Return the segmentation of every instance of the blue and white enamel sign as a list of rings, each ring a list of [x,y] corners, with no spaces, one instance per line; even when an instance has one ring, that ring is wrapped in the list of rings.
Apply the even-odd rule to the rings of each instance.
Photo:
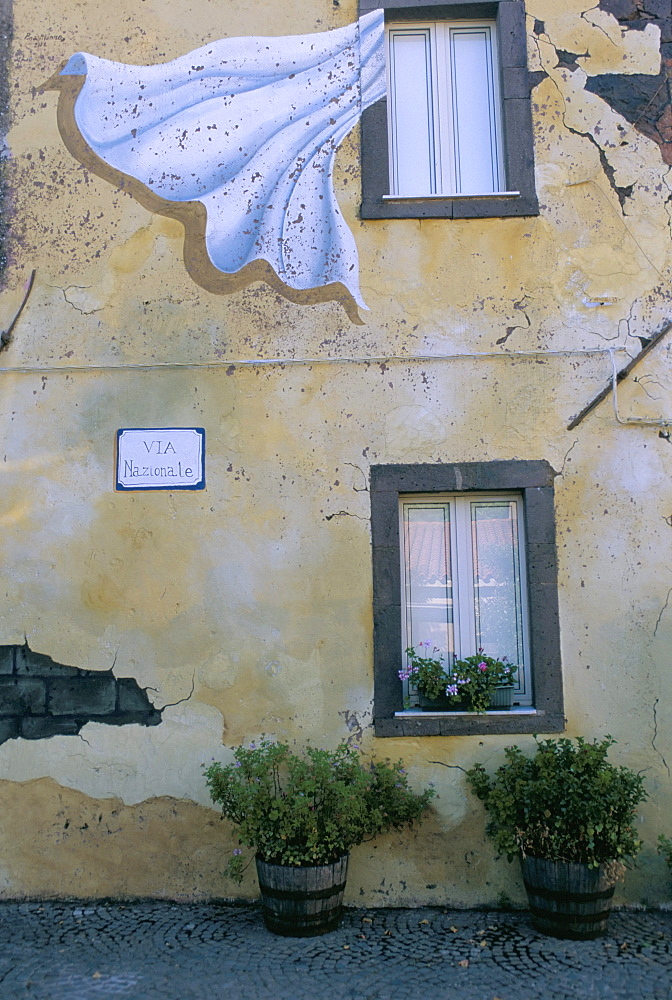
[[[205,488],[205,431],[201,428],[130,428],[117,430],[116,490],[200,490]]]

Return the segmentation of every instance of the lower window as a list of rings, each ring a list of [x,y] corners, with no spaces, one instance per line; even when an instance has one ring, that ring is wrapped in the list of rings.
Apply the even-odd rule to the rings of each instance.
[[[377,736],[473,733],[559,732],[564,728],[561,676],[553,499],[553,470],[546,462],[504,462],[371,467],[371,486],[374,593],[375,724]],[[519,667],[512,710],[481,714],[419,710],[414,690],[399,679],[399,670],[406,664],[405,649],[422,645],[438,652],[446,665],[479,652],[514,663]]]
[[[403,495],[400,500],[401,568],[403,584],[402,648],[426,646],[435,651],[447,665],[479,652],[519,666],[513,700],[520,705],[532,704],[529,653],[523,503],[521,494],[430,496]],[[405,703],[417,701],[409,691],[404,691]]]

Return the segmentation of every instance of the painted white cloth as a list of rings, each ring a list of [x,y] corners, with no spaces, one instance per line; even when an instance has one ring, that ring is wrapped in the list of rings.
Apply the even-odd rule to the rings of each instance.
[[[93,151],[110,166],[142,182],[157,195],[170,201],[200,200],[207,209],[206,248],[215,268],[231,275],[255,259],[266,259],[288,286],[301,290],[341,281],[365,309],[359,288],[357,247],[338,207],[331,182],[335,149],[359,119],[363,109],[385,95],[383,11],[376,11],[343,28],[305,36],[226,38],[167,63],[149,67],[123,64],[83,53],[73,55],[61,74],[87,76],[75,105],[75,118],[81,134]]]

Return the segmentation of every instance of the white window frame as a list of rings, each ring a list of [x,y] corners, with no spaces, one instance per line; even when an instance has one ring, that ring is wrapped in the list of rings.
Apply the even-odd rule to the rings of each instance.
[[[391,21],[386,25],[390,193],[386,198],[478,197],[518,193],[506,191],[502,130],[502,119],[496,22],[492,20]],[[478,55],[484,59],[485,81],[479,97],[481,104],[477,132],[489,140],[484,144],[480,140],[470,155],[480,164],[469,171],[460,154],[461,142],[466,150],[474,139],[468,124],[469,113],[465,108],[471,92],[467,73],[479,71],[465,60],[460,87],[458,44],[460,38],[483,35],[483,49]],[[418,73],[404,68],[403,40],[420,41],[424,50],[425,88]],[[404,140],[403,130],[410,127],[413,134]],[[405,146],[413,146],[411,155],[404,155]],[[486,163],[490,166],[479,175],[480,166]],[[404,94],[413,96],[403,101]]]
[[[433,508],[450,512],[446,522],[449,532],[446,561],[450,561],[448,580],[452,598],[446,597],[446,633],[452,633],[452,644],[457,659],[478,653],[478,641],[476,633],[475,588],[480,585],[474,582],[474,552],[472,534],[472,504],[486,502],[515,503],[517,536],[515,573],[518,581],[520,647],[517,662],[519,669],[514,695],[514,704],[525,708],[533,704],[531,668],[524,503],[521,492],[501,492],[438,493],[424,494],[401,494],[399,498],[400,568],[402,587],[402,663],[406,662],[405,648],[418,644],[412,633],[409,542],[409,533],[406,528],[408,511],[414,508]],[[486,655],[498,657],[504,654],[502,650],[485,648]],[[437,611],[441,604],[441,597],[437,597]],[[449,606],[452,606],[452,624],[450,622]],[[403,693],[408,697],[408,685]]]

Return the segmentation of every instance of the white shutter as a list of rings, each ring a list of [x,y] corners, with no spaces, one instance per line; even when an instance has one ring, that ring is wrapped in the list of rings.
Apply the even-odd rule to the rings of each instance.
[[[455,174],[455,191],[461,193],[481,193],[500,190],[497,139],[497,80],[494,72],[492,32],[488,26],[476,28],[449,28],[450,48],[453,162]]]
[[[388,35],[388,91],[391,157],[391,190],[400,195],[419,195],[436,192],[434,127],[433,44],[432,33],[428,27],[419,29],[391,29]]]

